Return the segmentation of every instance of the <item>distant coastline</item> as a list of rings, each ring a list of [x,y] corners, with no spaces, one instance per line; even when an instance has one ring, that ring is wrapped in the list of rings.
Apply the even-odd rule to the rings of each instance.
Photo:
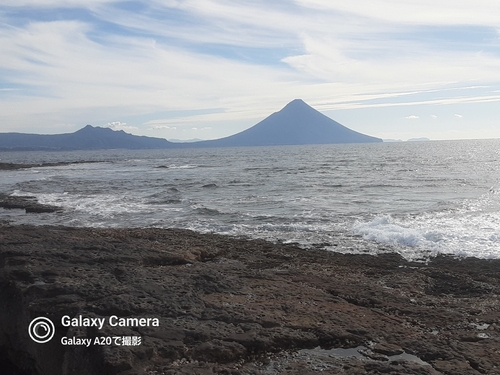
[[[405,141],[404,141],[400,139],[383,139],[383,142],[388,143],[408,142],[421,142],[430,141],[432,140],[426,137],[421,137],[419,138],[411,138]]]
[[[177,140],[169,141],[165,139],[142,136],[137,136],[120,131],[88,125],[73,133],[50,135],[13,133],[0,133],[0,151],[59,151],[82,150],[123,149],[163,149],[186,148],[237,147],[321,144],[367,143],[382,142],[382,139],[363,134],[350,129],[329,118],[308,105],[298,98],[289,103],[281,110],[272,114],[252,127],[234,135],[218,139],[205,141],[196,139],[184,141]]]

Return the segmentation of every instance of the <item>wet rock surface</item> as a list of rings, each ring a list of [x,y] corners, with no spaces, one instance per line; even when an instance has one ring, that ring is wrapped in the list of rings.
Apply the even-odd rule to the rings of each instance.
[[[41,167],[45,167],[64,166],[73,164],[96,163],[100,161],[73,161],[71,162],[58,162],[36,163],[10,163],[0,162],[0,170],[15,170],[33,168]]]
[[[46,213],[62,211],[62,208],[56,206],[50,205],[42,204],[37,201],[36,197],[30,196],[12,196],[0,193],[0,207],[7,209],[24,209],[26,213]]]
[[[15,374],[302,374],[500,374],[500,261],[439,257],[427,263],[409,263],[394,253],[376,256],[339,254],[320,250],[303,250],[293,246],[178,230],[146,229],[105,229],[17,226],[2,223],[0,227],[0,361]],[[126,327],[64,327],[62,316],[110,319],[112,315],[122,318],[158,318],[160,326]],[[141,337],[141,345],[75,346],[60,344],[63,337],[93,338],[102,336]],[[55,337],[47,344],[37,344],[28,337],[28,325],[37,316],[49,317],[55,323]]]
[[[0,193],[0,208],[9,209],[23,209],[27,213],[49,213],[62,211],[62,208],[57,206],[38,203],[36,197],[30,196],[14,196],[2,193]],[[100,161],[74,161],[72,162],[57,162],[28,164],[10,163],[0,162],[0,171],[5,170],[16,170],[33,168],[65,166],[75,164],[97,163]]]

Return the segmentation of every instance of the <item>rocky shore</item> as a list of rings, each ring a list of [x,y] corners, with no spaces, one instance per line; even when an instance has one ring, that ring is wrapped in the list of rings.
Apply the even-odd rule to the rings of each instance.
[[[43,204],[39,203],[36,197],[32,196],[13,196],[5,194],[0,193],[0,207],[6,209],[24,209],[26,213],[45,213],[56,212],[61,211],[61,208],[56,206]]]
[[[3,193],[0,193],[0,208],[9,209],[23,209],[27,213],[48,213],[61,211],[61,208],[56,206],[39,203],[36,197],[32,196],[14,196]],[[100,161],[73,161],[71,162],[55,162],[23,164],[17,163],[10,163],[0,162],[0,171],[5,170],[9,171],[33,168],[64,166],[76,164],[82,164],[97,163]]]
[[[0,162],[0,170],[15,170],[33,168],[46,167],[63,166],[75,164],[79,164],[96,163],[100,161],[73,161],[71,162],[57,162],[35,163],[10,163]]]
[[[500,260],[437,258],[427,263],[410,263],[393,253],[377,256],[340,254],[321,250],[304,250],[293,246],[173,229],[107,229],[19,226],[2,223],[0,227],[0,367],[9,374],[57,375],[62,374],[297,374],[500,374]],[[55,324],[55,336],[48,343],[40,344],[30,339],[28,328],[33,318],[48,317]],[[120,343],[94,345],[96,338],[124,338]],[[133,318],[130,325],[111,325],[110,316],[115,320]],[[151,323],[157,318],[158,325],[139,325],[140,318]],[[91,339],[92,345],[76,345],[77,340]],[[98,325],[84,325],[85,317]]]

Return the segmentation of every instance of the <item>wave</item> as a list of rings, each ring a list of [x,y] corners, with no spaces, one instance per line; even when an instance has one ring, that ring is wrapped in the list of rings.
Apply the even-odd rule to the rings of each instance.
[[[162,166],[170,169],[194,169],[199,167],[196,165],[188,164],[178,165],[173,164],[166,166]]]
[[[361,234],[366,239],[389,244],[396,246],[407,246],[414,247],[426,243],[429,239],[439,241],[440,237],[438,233],[428,232],[406,226],[402,223],[395,220],[388,214],[365,223],[359,222],[353,226],[354,233]]]
[[[147,201],[146,203],[150,205],[163,205],[178,204],[182,203],[182,201],[181,199],[177,199],[173,198],[171,199],[153,200]]]
[[[500,212],[477,212],[469,211],[465,214],[457,210],[448,210],[448,211],[429,213],[414,216],[394,217],[390,215],[379,216],[367,222],[358,222],[353,225],[352,230],[355,234],[361,235],[364,239],[394,246],[400,254],[410,259],[420,258],[424,253],[428,256],[434,256],[440,254],[445,254],[463,257],[494,258],[500,258]]]
[[[216,209],[209,208],[203,207],[194,207],[194,211],[198,214],[205,216],[216,216],[221,215],[224,213]]]

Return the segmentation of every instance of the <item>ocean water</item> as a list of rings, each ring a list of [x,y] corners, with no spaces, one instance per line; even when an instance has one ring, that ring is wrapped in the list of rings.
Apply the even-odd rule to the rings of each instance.
[[[95,161],[99,162],[0,172],[0,192],[20,196],[35,196],[40,203],[62,206],[63,213],[26,214],[21,210],[0,210],[0,218],[19,223],[103,227],[137,227],[186,228],[201,232],[209,232],[286,242],[295,242],[306,248],[312,246],[340,252],[363,253],[397,252],[409,259],[423,259],[440,253],[485,258],[500,258],[500,140],[467,140],[370,144],[167,150],[119,150],[59,152],[2,152],[0,156],[1,162],[34,163],[61,161]]]

